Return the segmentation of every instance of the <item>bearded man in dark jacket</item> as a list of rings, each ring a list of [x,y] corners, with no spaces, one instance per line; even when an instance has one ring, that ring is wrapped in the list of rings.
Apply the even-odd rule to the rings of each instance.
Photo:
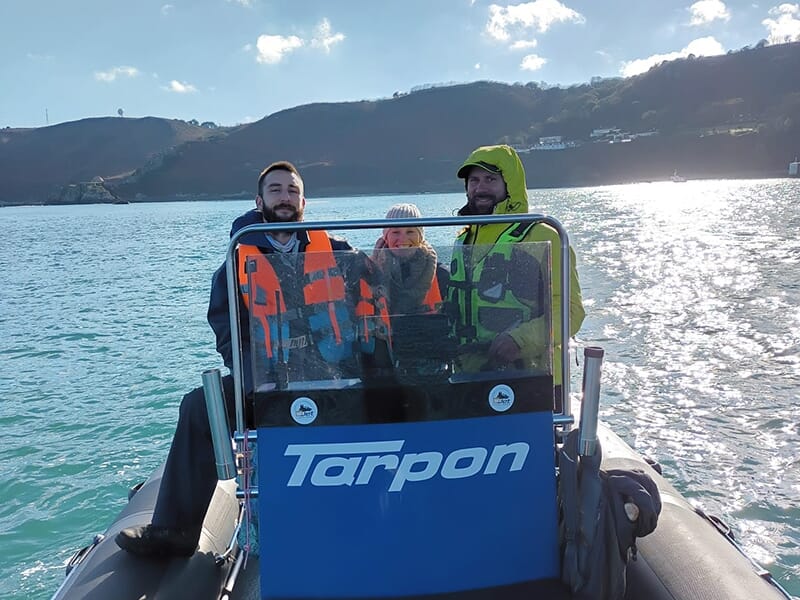
[[[275,356],[287,354],[286,373],[291,378],[322,379],[332,370],[330,364],[351,360],[355,342],[350,315],[339,308],[359,303],[356,295],[363,291],[362,278],[368,278],[371,262],[344,241],[330,236],[326,232],[301,230],[293,232],[279,231],[251,233],[240,238],[237,252],[239,275],[239,327],[242,345],[244,392],[250,394],[254,387],[251,359],[266,369],[273,368],[258,376],[274,377]],[[151,524],[122,530],[116,537],[117,544],[128,552],[145,556],[157,555],[190,556],[196,551],[206,512],[217,484],[215,460],[203,388],[199,387],[182,398],[178,422],[166,463]],[[252,224],[302,221],[305,207],[304,184],[297,169],[290,162],[277,162],[268,166],[259,176],[256,208],[237,218],[232,225],[231,235]],[[320,298],[319,303],[338,306],[332,318],[339,318],[342,334],[335,340],[326,339],[320,326],[314,332],[307,319],[292,319],[290,315],[313,311],[292,311],[285,308],[303,305],[305,278],[296,276],[297,267],[312,261],[327,260],[329,265],[319,276],[338,279],[349,298]],[[233,368],[226,267],[224,263],[213,275],[207,320],[216,334],[217,349],[229,369]],[[281,328],[287,336],[269,336],[270,326],[251,328],[255,307],[267,307],[270,297],[284,313]],[[233,377],[229,375],[222,378],[229,423],[234,422]],[[242,276],[260,260],[262,270],[271,271],[270,285],[254,278],[243,285]],[[251,331],[258,331],[264,339],[251,343]],[[258,357],[251,356],[252,347],[257,349]],[[286,350],[293,340],[295,350]],[[343,257],[358,259],[344,262]]]

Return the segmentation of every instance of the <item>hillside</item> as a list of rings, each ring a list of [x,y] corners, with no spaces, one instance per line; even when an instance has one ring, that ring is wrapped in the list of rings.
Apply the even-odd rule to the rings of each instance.
[[[40,128],[20,129],[5,128],[0,131],[0,204],[41,203],[54,195],[66,184],[88,181],[97,176],[112,180],[129,174],[163,152],[189,141],[206,139],[214,135],[223,135],[224,131],[207,129],[178,120],[169,120],[151,117],[134,119],[130,118],[107,117],[87,119]]]
[[[790,75],[800,72],[800,43],[743,49],[724,56],[671,61],[633,78],[598,79],[568,88],[484,82],[426,89],[381,100],[299,106],[234,129],[212,132],[180,122],[157,119],[92,119],[41,129],[0,131],[0,180],[11,182],[0,191],[0,203],[31,202],[67,183],[134,172],[106,183],[120,197],[136,201],[207,197],[252,197],[257,174],[266,163],[280,159],[293,160],[302,170],[310,196],[459,190],[454,171],[469,151],[478,145],[505,142],[521,148],[530,187],[590,185],[668,178],[676,169],[685,177],[773,177],[785,175],[788,162],[800,153],[800,78]],[[558,150],[542,150],[541,137],[550,136]],[[604,137],[596,135],[599,129],[613,130]]]

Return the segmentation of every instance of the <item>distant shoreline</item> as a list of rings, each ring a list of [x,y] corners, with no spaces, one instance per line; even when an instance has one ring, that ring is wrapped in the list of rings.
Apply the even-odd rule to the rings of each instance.
[[[148,196],[127,200],[127,202],[83,202],[61,203],[52,201],[12,203],[0,202],[0,208],[44,206],[81,206],[105,204],[110,205],[143,204],[157,203],[241,201],[254,200],[254,195],[241,193],[216,195],[206,194],[190,195],[182,193],[173,195],[159,196]],[[325,190],[308,196],[308,200],[319,200],[335,198],[352,198],[425,195],[463,193],[463,185],[457,184],[449,189],[439,189],[415,191],[348,192],[347,190]],[[527,191],[544,190],[594,188],[623,185],[634,185],[652,183],[676,183],[666,177],[662,179],[619,181],[591,184],[561,185],[529,187]],[[781,176],[758,175],[738,177],[687,177],[686,183],[698,181],[742,181],[787,179],[800,182],[800,178],[787,175]]]

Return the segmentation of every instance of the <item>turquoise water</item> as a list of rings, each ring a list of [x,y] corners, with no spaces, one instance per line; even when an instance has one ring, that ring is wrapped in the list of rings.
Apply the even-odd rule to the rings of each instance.
[[[693,502],[729,521],[749,554],[769,568],[793,594],[800,594],[800,434],[800,240],[800,180],[663,183],[531,192],[531,209],[552,214],[564,222],[577,249],[587,315],[578,343],[605,347],[601,416],[631,445],[663,463],[665,475]],[[54,207],[19,207],[0,210],[0,333],[0,597],[10,599],[49,598],[63,578],[65,561],[106,526],[124,505],[128,488],[146,477],[166,456],[182,394],[199,384],[202,370],[221,365],[205,315],[211,273],[223,259],[231,220],[253,204],[239,201]],[[416,202],[427,216],[446,216],[462,203],[461,194],[309,200],[306,219],[378,218],[396,201]],[[371,248],[375,234],[362,232],[347,237],[362,248]],[[433,241],[451,239],[452,231],[427,231]]]

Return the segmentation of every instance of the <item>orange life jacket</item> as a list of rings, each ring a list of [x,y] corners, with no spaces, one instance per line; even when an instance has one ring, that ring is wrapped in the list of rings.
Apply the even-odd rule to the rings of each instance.
[[[324,231],[310,230],[308,234],[310,241],[303,251],[303,287],[304,307],[287,307],[279,280],[268,258],[257,246],[242,244],[238,247],[238,270],[241,294],[250,316],[260,322],[263,333],[263,342],[267,359],[274,359],[277,350],[282,346],[286,361],[292,348],[300,348],[310,344],[312,339],[290,338],[289,322],[301,317],[307,320],[310,334],[314,336],[321,355],[327,362],[337,362],[352,355],[356,332],[347,304],[344,278],[336,261],[329,237]],[[374,298],[370,287],[363,279],[360,283],[360,297],[353,315],[358,318],[358,332],[361,343],[369,342],[376,325],[375,320],[367,318],[377,315],[388,325],[388,311],[382,310],[379,301]]]
[[[431,284],[422,303],[426,310],[426,312],[433,313],[439,311],[442,305],[443,300],[441,294],[437,276],[435,269],[434,272]]]
[[[365,280],[361,278],[360,285],[360,297],[355,312],[358,322],[360,337],[364,343],[371,344],[375,335],[384,338],[391,346],[390,331],[390,323],[388,307],[384,296],[374,294],[370,286]]]

